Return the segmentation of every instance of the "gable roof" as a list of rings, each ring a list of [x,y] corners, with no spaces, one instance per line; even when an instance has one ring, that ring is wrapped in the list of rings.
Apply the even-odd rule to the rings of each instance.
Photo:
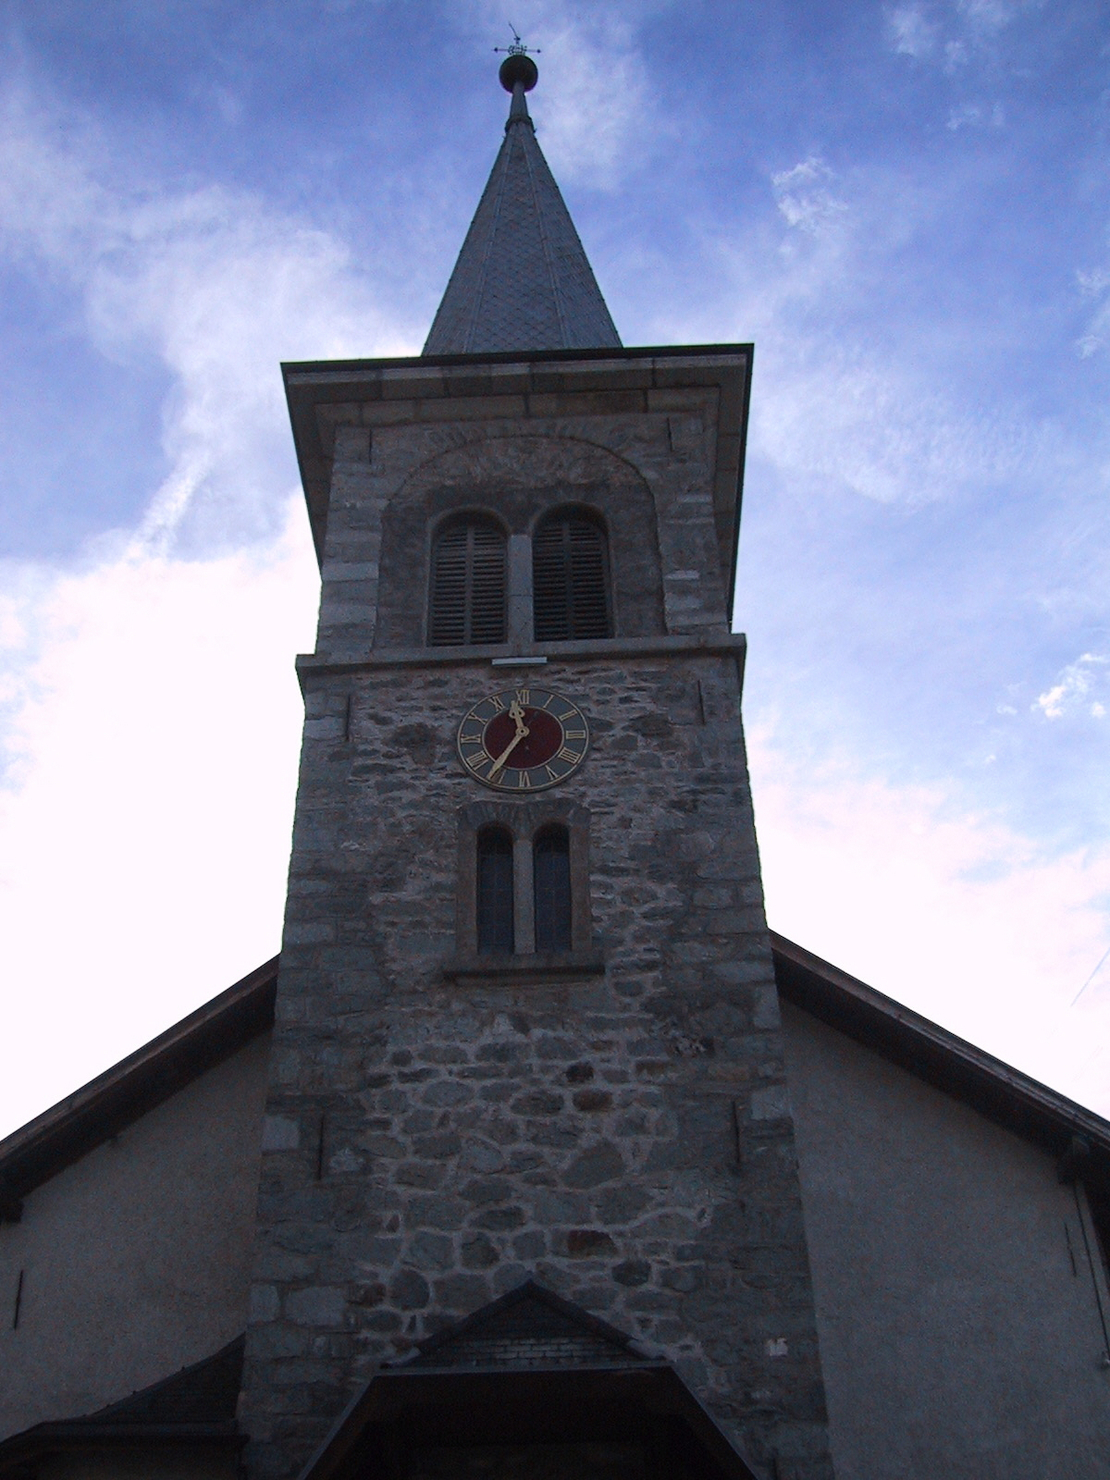
[[[965,1103],[989,1119],[1060,1158],[1069,1158],[1085,1182],[1094,1181],[1110,1191],[1110,1122],[1010,1066],[778,934],[771,932],[776,982],[782,998],[945,1093]],[[1079,1139],[1087,1149],[1077,1151],[1074,1140]]]
[[[1110,1248],[1110,1122],[1015,1069],[775,932],[771,934],[776,981],[782,998],[1061,1160],[1064,1174],[1082,1176]],[[0,1143],[0,1220],[17,1213],[18,1199],[120,1131],[272,1026],[278,961],[276,956],[140,1049]]]
[[[19,1199],[134,1122],[272,1026],[278,961],[276,956],[108,1070],[0,1142],[0,1221],[19,1221]]]
[[[485,354],[506,351],[619,348],[621,343],[562,195],[539,146],[525,100],[525,85],[517,80],[502,144],[424,346],[424,355]]]

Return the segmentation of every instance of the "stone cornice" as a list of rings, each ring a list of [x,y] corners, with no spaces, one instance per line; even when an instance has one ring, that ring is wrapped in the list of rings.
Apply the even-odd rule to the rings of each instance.
[[[344,674],[412,667],[477,667],[490,669],[509,680],[514,672],[545,667],[550,663],[592,662],[598,660],[730,655],[739,663],[742,675],[746,651],[745,634],[716,634],[710,637],[680,634],[665,636],[603,639],[556,643],[538,643],[526,651],[514,650],[508,645],[409,648],[375,651],[362,655],[298,655],[295,665],[302,681],[310,675]]]

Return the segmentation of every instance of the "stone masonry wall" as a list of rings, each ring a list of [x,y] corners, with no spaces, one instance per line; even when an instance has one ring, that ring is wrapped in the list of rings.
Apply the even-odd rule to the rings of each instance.
[[[599,470],[617,461],[650,491],[655,510],[655,531],[636,521],[622,544],[618,518],[612,554],[619,606],[626,567],[629,605],[637,585],[661,580],[662,592],[651,593],[652,606],[661,601],[666,633],[728,631],[724,594],[726,583],[714,523],[712,500],[714,398],[706,390],[672,390],[647,392],[641,413],[619,412],[620,395],[552,398],[492,397],[472,404],[466,419],[408,424],[406,404],[372,403],[361,409],[365,425],[341,424],[334,429],[334,457],[317,650],[336,659],[360,659],[381,644],[412,642],[414,622],[405,593],[379,615],[385,511],[397,502],[418,506],[467,472],[482,498],[500,482],[512,488],[522,475],[518,460],[505,454],[515,441],[537,438],[562,444],[564,471],[561,487],[555,484],[547,457],[540,476],[552,485],[553,503],[573,498],[577,489],[587,502],[595,502]],[[423,527],[397,556],[403,570],[386,573],[385,587],[399,591],[398,580],[423,588],[426,574],[427,531]],[[652,631],[656,624],[644,614],[633,630]],[[643,549],[644,537],[658,539],[658,551]],[[624,480],[609,477],[615,493]]]
[[[479,440],[471,426],[338,432],[319,658],[302,663],[306,720],[266,1125],[243,1411],[255,1475],[293,1474],[373,1368],[531,1276],[636,1337],[643,1349],[666,1357],[755,1462],[775,1460],[781,1480],[826,1480],[831,1471],[798,1180],[739,711],[741,640],[728,637],[706,510],[706,428],[684,449],[663,418],[609,419],[605,440],[640,449],[636,465],[655,498],[669,638],[595,645],[530,668],[498,669],[481,653],[372,651],[382,510],[431,454]],[[587,713],[593,741],[586,763],[557,792],[589,810],[594,945],[605,957],[605,974],[540,985],[497,971],[478,983],[445,982],[441,967],[455,952],[457,832],[466,805],[495,795],[463,771],[453,745],[458,721],[478,696],[531,681],[567,694]]]

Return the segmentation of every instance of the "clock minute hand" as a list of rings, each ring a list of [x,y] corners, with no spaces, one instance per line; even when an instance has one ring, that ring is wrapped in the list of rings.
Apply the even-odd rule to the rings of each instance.
[[[531,731],[517,718],[517,732],[512,740],[496,760],[490,770],[489,775],[491,778],[503,769],[508,758],[521,740],[527,737]]]

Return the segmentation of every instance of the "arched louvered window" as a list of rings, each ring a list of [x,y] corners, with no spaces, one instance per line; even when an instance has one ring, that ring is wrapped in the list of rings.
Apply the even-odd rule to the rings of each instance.
[[[577,511],[558,511],[543,520],[533,538],[534,627],[536,640],[545,641],[609,637],[612,633],[609,597],[607,545],[604,531],[596,521]]]
[[[479,954],[512,954],[514,945],[513,840],[507,829],[499,827],[486,827],[479,832],[477,843],[477,943]]]
[[[477,517],[455,520],[437,535],[432,553],[429,616],[429,641],[432,646],[501,643],[506,638],[506,541],[502,530],[491,520]]]
[[[572,905],[569,836],[566,826],[553,825],[542,830],[534,840],[533,863],[536,951],[542,953],[570,951],[572,942]]]

